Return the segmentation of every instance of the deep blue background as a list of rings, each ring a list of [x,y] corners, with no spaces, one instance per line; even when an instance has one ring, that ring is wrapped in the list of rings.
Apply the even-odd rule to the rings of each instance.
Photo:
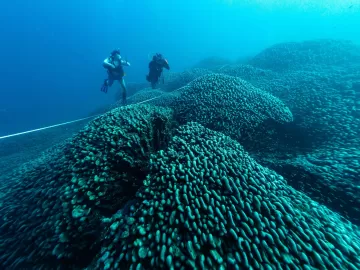
[[[173,71],[181,71],[207,56],[220,56],[232,59],[257,53],[268,46],[278,42],[320,38],[344,38],[359,42],[360,36],[360,23],[358,4],[351,6],[349,1],[331,12],[318,6],[306,9],[292,4],[281,6],[264,5],[257,1],[253,4],[238,4],[238,1],[202,0],[204,1],[168,0],[106,0],[102,1],[86,0],[38,0],[34,1],[22,0],[0,1],[0,136],[70,120],[85,116],[99,106],[113,102],[117,84],[106,95],[98,90],[106,74],[101,65],[103,60],[113,48],[120,47],[123,56],[133,65],[126,72],[126,81],[144,81],[147,68],[149,53],[162,52],[168,59]]]

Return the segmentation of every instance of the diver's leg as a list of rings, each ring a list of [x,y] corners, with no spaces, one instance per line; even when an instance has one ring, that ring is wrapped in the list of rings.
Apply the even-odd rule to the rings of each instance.
[[[110,79],[107,80],[107,84],[110,88],[113,84],[114,80]]]
[[[113,75],[112,77],[109,73],[109,75],[108,78],[105,83],[107,87],[111,87],[113,85],[114,81]]]
[[[124,78],[121,78],[120,81],[119,80],[122,90],[122,101],[125,105],[126,103],[127,91],[125,82]]]

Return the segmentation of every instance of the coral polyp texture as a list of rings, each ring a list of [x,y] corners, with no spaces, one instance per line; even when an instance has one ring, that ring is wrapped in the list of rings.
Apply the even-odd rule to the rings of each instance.
[[[203,76],[195,80],[181,89],[181,95],[173,102],[172,106],[178,117],[185,122],[189,120],[196,121],[206,126],[227,133],[227,132],[238,133],[240,137],[242,130],[255,128],[260,124],[268,120],[272,120],[279,123],[287,123],[293,120],[292,113],[282,101],[267,92],[255,87],[249,83],[236,77],[219,74],[212,74]]]
[[[330,208],[338,212],[342,213],[344,217],[356,224],[360,224],[360,180],[359,176],[360,160],[360,152],[359,148],[352,147],[350,148],[332,148],[318,149],[309,154],[303,154],[283,160],[276,159],[262,160],[262,164],[281,172],[282,175],[287,178],[289,183],[298,190],[308,194],[310,197],[319,202],[325,204]]]
[[[283,177],[260,165],[246,153],[241,145],[222,134],[207,129],[196,123],[190,123],[179,128],[169,145],[166,151],[161,151],[151,157],[149,174],[144,182],[144,186],[137,194],[137,202],[132,205],[127,213],[119,213],[110,221],[105,243],[96,265],[98,269],[276,269],[360,269],[360,241],[357,229],[337,215],[287,185]]]
[[[2,269],[42,269],[55,269],[63,263],[73,267],[84,264],[96,251],[101,236],[100,217],[112,215],[132,198],[146,175],[147,162],[150,154],[164,147],[170,138],[172,113],[170,109],[144,106],[135,109],[123,108],[115,109],[94,120],[67,143],[48,155],[35,161],[14,173],[1,188],[0,264]]]
[[[156,98],[148,102],[154,105],[168,107],[174,109],[174,117],[181,123],[185,123],[189,121],[195,121],[207,127],[224,133],[240,140],[244,138],[255,134],[261,130],[261,134],[264,130],[259,126],[271,123],[274,127],[293,121],[292,113],[286,105],[281,100],[269,93],[253,86],[253,85],[239,78],[222,74],[209,74],[198,78],[186,85],[172,92],[168,93],[158,90],[153,90],[149,92],[141,91],[133,96],[134,103],[139,102],[155,97]]]

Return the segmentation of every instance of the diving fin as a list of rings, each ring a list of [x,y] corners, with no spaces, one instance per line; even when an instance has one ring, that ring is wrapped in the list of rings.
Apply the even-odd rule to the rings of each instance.
[[[101,91],[105,93],[107,93],[108,89],[107,79],[105,79],[103,84],[101,88]]]

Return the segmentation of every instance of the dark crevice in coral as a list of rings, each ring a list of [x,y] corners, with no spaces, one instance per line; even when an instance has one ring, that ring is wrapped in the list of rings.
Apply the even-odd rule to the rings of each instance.
[[[166,148],[171,138],[171,133],[172,135],[171,128],[172,129],[176,127],[177,123],[173,121],[169,120],[173,122],[170,123],[171,130],[166,128],[166,124],[167,126],[168,124],[169,119],[164,119],[159,115],[155,115],[153,122],[152,137],[152,142],[153,152],[156,152],[162,149]]]
[[[177,123],[171,119],[167,119],[156,113],[151,121],[151,125],[148,131],[149,133],[150,143],[146,137],[140,139],[139,144],[132,148],[125,150],[133,154],[134,160],[120,160],[112,166],[112,173],[118,173],[119,177],[111,186],[112,190],[111,197],[101,198],[99,200],[100,204],[96,204],[90,200],[86,200],[86,204],[95,212],[98,217],[106,218],[112,216],[119,211],[128,212],[131,205],[136,201],[135,196],[139,189],[143,188],[143,181],[149,172],[149,163],[151,154],[155,153],[162,149],[166,149],[171,138],[172,130],[177,127]],[[97,234],[90,234],[86,237],[75,239],[81,243],[85,243],[89,244],[94,243],[91,251],[84,249],[78,249],[76,257],[79,258],[71,262],[78,267],[83,267],[89,264],[99,252],[102,243],[101,236],[98,231]],[[140,160],[136,160],[140,153],[143,153]],[[144,152],[140,152],[142,147]]]

